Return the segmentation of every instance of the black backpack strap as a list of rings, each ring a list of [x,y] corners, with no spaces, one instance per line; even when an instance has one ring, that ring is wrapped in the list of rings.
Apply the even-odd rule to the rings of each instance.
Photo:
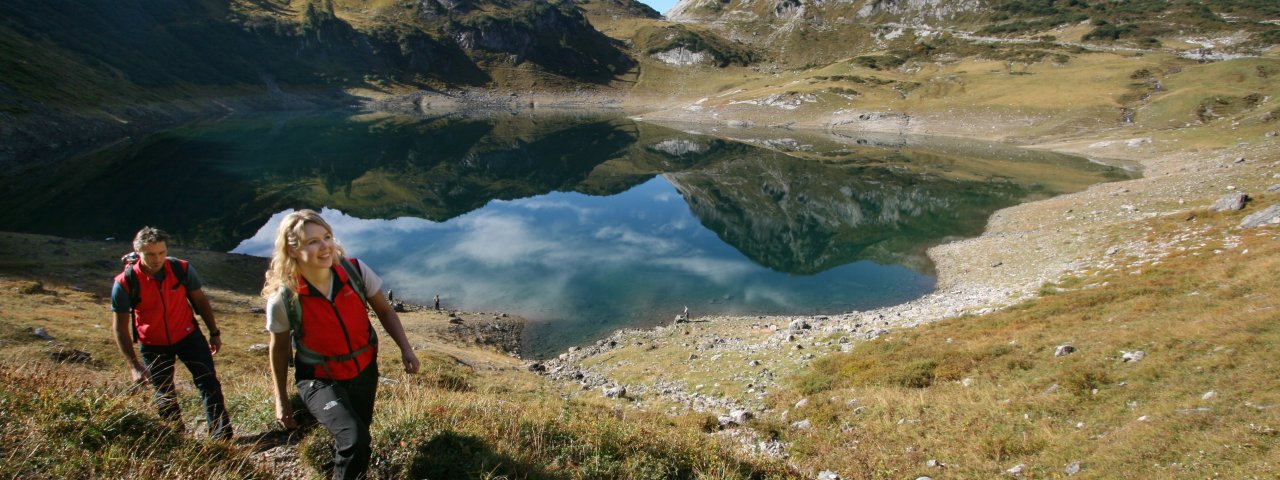
[[[123,285],[130,300],[130,324],[133,342],[137,343],[139,340],[136,318],[136,310],[141,300],[140,285],[135,271],[132,265],[128,265],[124,273],[125,284]]]
[[[179,285],[182,285],[185,289],[188,278],[187,263],[179,259],[170,256],[167,260],[172,270]]]
[[[349,283],[359,296],[363,303],[367,311],[372,309],[367,297],[366,288],[362,271],[358,266],[360,261],[356,259],[349,260],[345,257],[340,257],[340,264],[347,273]],[[376,347],[378,341],[376,331],[373,326],[373,321],[369,322],[369,335],[370,341],[369,345]]]
[[[362,272],[357,266],[359,260],[350,260],[345,257],[340,257],[339,262],[340,266],[344,269],[347,275],[349,283],[360,298],[366,309],[371,308],[367,297],[366,288]]]

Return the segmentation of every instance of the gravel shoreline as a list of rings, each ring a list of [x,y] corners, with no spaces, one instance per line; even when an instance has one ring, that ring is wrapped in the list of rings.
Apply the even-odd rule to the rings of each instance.
[[[1260,135],[1231,147],[1204,151],[1179,145],[1177,138],[1131,138],[1122,131],[1102,133],[1097,137],[1029,146],[1093,158],[1133,162],[1143,167],[1143,178],[1095,185],[1083,191],[1010,207],[994,213],[981,236],[936,246],[927,253],[936,266],[938,282],[936,291],[912,302],[868,311],[816,316],[694,316],[689,322],[642,330],[624,329],[585,348],[574,348],[554,359],[526,363],[529,368],[553,379],[615,396],[621,388],[636,406],[661,407],[671,403],[697,411],[722,414],[734,410],[763,411],[765,394],[789,373],[799,370],[819,354],[851,350],[853,342],[880,336],[890,331],[969,314],[980,315],[1033,298],[1041,287],[1068,274],[1118,266],[1121,258],[1157,259],[1172,247],[1145,244],[1135,230],[1143,219],[1206,207],[1218,197],[1231,192],[1260,193],[1280,180],[1276,136]]]

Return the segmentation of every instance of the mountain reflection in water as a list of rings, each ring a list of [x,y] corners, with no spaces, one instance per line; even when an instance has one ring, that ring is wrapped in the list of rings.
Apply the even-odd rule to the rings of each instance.
[[[350,252],[375,266],[401,298],[425,302],[438,292],[452,308],[516,313],[532,320],[526,331],[526,354],[542,356],[626,326],[648,326],[668,320],[687,305],[694,314],[839,312],[904,302],[928,292],[934,283],[926,249],[949,239],[978,235],[994,210],[1033,199],[1079,190],[1094,183],[1129,177],[1124,170],[1061,155],[960,141],[811,132],[728,130],[709,135],[617,118],[571,116],[413,117],[335,113],[233,117],[168,131],[53,166],[4,191],[2,221],[10,229],[75,237],[127,237],[142,224],[167,227],[181,243],[266,256],[280,217],[295,208],[321,208]]]

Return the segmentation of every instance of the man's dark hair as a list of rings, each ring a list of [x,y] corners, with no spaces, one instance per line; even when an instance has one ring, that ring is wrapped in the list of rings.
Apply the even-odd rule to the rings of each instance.
[[[162,242],[167,242],[170,238],[169,234],[162,230],[155,227],[147,226],[138,231],[133,241],[133,246],[136,251],[140,251],[144,245],[147,245]]]

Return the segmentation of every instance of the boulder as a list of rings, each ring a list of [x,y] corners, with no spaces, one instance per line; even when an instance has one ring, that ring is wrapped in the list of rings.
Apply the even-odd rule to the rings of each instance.
[[[811,429],[812,425],[809,419],[805,419],[798,421],[791,424],[791,428],[803,430]]]
[[[731,410],[727,415],[722,415],[718,417],[718,421],[721,428],[726,428],[736,426],[745,426],[749,420],[753,418],[753,414],[746,410],[742,409]]]
[[[1266,193],[1280,193],[1280,184],[1274,184],[1276,185],[1272,185],[1265,190]]]
[[[625,398],[626,394],[626,389],[622,386],[616,386],[604,389],[604,396],[608,398]]]
[[[829,470],[823,470],[817,475],[817,480],[841,480],[840,476],[834,472]]]
[[[257,343],[248,347],[248,352],[255,354],[264,354],[269,352],[269,345],[261,343]]]
[[[802,319],[791,321],[788,327],[788,330],[793,333],[801,333],[805,330],[813,328],[806,321]]]
[[[31,330],[30,335],[37,338],[44,340],[54,340],[54,337],[48,333],[44,327],[36,327]]]
[[[1076,348],[1070,344],[1064,344],[1056,347],[1055,352],[1055,357],[1060,357],[1068,355],[1075,352]]]
[[[1222,197],[1211,206],[1210,210],[1217,212],[1222,212],[1237,211],[1243,209],[1245,205],[1249,200],[1248,195],[1243,193],[1232,193]]]
[[[1244,218],[1239,226],[1242,228],[1252,228],[1270,225],[1275,225],[1280,224],[1280,204],[1273,205],[1261,211],[1249,215]]]

